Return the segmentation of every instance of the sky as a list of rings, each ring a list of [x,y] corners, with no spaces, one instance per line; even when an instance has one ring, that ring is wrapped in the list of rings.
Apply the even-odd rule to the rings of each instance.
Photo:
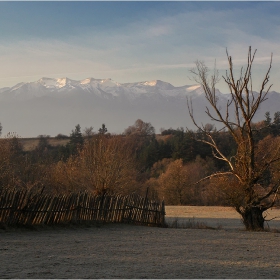
[[[20,82],[32,82],[44,77],[60,78],[65,76],[76,81],[90,77],[101,79],[110,78],[119,83],[162,80],[178,86],[195,84],[190,71],[194,66],[196,60],[204,61],[211,69],[216,64],[221,76],[225,74],[227,64],[226,49],[232,57],[237,76],[241,67],[245,65],[249,46],[257,50],[253,72],[253,88],[258,91],[269,65],[271,52],[274,54],[270,80],[273,85],[272,90],[280,91],[280,2],[201,2],[197,1],[183,2],[170,2],[166,1],[144,2],[137,1],[129,2],[67,2],[0,2],[0,87],[10,87]],[[217,87],[224,93],[229,92],[222,78]]]

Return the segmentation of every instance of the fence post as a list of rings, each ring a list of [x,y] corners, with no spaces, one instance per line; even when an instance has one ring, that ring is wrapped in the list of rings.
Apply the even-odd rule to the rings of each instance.
[[[165,213],[166,215],[165,210],[165,204],[163,199],[161,209],[161,211],[160,215],[161,213],[160,223],[162,227],[166,225],[165,220]]]
[[[143,206],[141,217],[140,223],[144,224],[142,223],[144,223],[145,213],[147,210],[146,206],[148,198],[148,195],[149,187],[147,187],[146,192],[146,193],[143,205],[142,208]]]
[[[124,197],[123,198],[123,207],[121,215],[121,219],[120,222],[123,223],[125,218],[127,208],[127,204],[128,196]]]

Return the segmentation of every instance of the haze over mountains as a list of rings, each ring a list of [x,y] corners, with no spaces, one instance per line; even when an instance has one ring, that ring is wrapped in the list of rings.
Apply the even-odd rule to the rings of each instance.
[[[0,121],[3,126],[3,134],[10,132],[15,132],[22,137],[35,137],[41,134],[54,136],[60,133],[69,135],[75,125],[80,124],[82,128],[93,126],[96,132],[104,122],[110,133],[122,133],[124,129],[133,124],[139,118],[146,122],[150,122],[159,133],[160,128],[175,128],[182,127],[195,128],[188,114],[186,96],[192,97],[195,116],[199,123],[211,123],[205,112],[206,101],[201,87],[197,85],[188,85],[177,87],[159,80],[120,84],[110,79],[98,79],[90,78],[79,81],[63,78],[58,79],[48,78],[42,78],[36,82],[20,83],[10,88],[0,88]],[[275,111],[280,111],[280,93],[270,91],[268,100],[263,103],[254,121],[264,120],[264,113],[270,110],[272,117]],[[217,89],[217,93],[222,111],[227,101],[228,95],[220,93]]]

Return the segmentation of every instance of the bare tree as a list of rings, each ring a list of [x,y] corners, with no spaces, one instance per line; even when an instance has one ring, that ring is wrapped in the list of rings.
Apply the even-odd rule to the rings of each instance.
[[[124,193],[126,188],[133,186],[134,174],[134,153],[130,144],[128,144],[122,136],[113,136],[107,137],[106,135],[100,134],[86,143],[84,148],[81,150],[77,159],[78,160],[81,172],[84,173],[86,180],[89,184],[89,188],[94,192],[98,194],[111,193]]]
[[[88,140],[95,134],[93,130],[94,129],[91,125],[90,127],[86,127],[84,130],[83,137],[84,137]]]
[[[124,134],[127,135],[132,135],[147,136],[151,136],[155,134],[155,128],[148,122],[144,122],[143,120],[139,119],[137,119],[134,124],[135,125],[129,126],[129,127],[125,129]]]
[[[60,161],[53,168],[53,172],[52,174],[54,183],[62,190],[70,190],[68,191],[82,190],[86,189],[96,194],[103,194],[107,193],[114,194],[125,194],[133,190],[136,176],[136,170],[134,166],[134,150],[130,143],[128,143],[124,137],[119,135],[113,136],[99,134],[85,142],[84,146],[79,150],[77,155],[71,156],[66,162]]]
[[[219,80],[219,74],[215,66],[212,75],[204,63],[200,61],[196,61],[196,68],[191,71],[195,79],[203,88],[205,96],[211,107],[206,107],[206,113],[212,121],[220,123],[223,127],[233,138],[236,144],[237,148],[236,154],[228,159],[222,152],[214,138],[213,134],[205,125],[198,125],[195,119],[193,110],[192,101],[188,99],[188,107],[190,116],[193,122],[204,134],[205,138],[199,141],[204,142],[212,147],[214,157],[225,162],[229,168],[226,171],[213,174],[203,179],[209,179],[217,177],[224,181],[227,186],[228,195],[232,205],[241,216],[244,224],[247,230],[263,230],[265,219],[263,213],[274,205],[278,193],[280,180],[275,177],[271,171],[272,166],[280,159],[280,148],[279,141],[274,141],[273,150],[261,148],[259,144],[256,140],[256,135],[257,131],[254,131],[252,120],[260,106],[266,99],[271,86],[268,86],[270,72],[272,64],[272,54],[269,66],[258,92],[253,92],[252,67],[256,53],[256,49],[253,53],[250,46],[249,48],[246,68],[242,66],[238,79],[234,75],[234,70],[232,58],[227,51],[227,56],[229,68],[224,77],[222,77],[230,91],[230,98],[227,103],[224,114],[220,110],[218,97],[216,94],[216,85]],[[230,109],[234,110],[235,116],[231,118]],[[268,176],[268,180],[263,179]]]

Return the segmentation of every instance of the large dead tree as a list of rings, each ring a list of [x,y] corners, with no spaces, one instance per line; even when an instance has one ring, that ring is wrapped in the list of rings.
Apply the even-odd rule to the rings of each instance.
[[[225,162],[228,168],[225,172],[220,172],[213,174],[204,179],[220,178],[218,180],[224,181],[227,186],[227,193],[231,203],[242,217],[243,222],[247,230],[263,230],[265,221],[264,212],[274,205],[277,195],[279,187],[279,179],[273,175],[272,168],[276,162],[280,160],[280,144],[279,139],[264,139],[262,145],[256,141],[256,133],[252,120],[260,106],[267,98],[271,85],[268,85],[270,72],[272,64],[272,54],[269,66],[258,92],[253,92],[252,73],[252,66],[255,58],[256,50],[253,52],[249,46],[247,65],[241,68],[238,78],[235,78],[232,57],[227,53],[228,64],[229,68],[226,73],[222,78],[228,86],[230,93],[230,98],[227,103],[224,113],[220,110],[218,97],[216,94],[216,85],[219,80],[219,74],[215,67],[212,73],[202,61],[196,61],[196,68],[191,71],[195,79],[203,88],[205,96],[210,106],[206,108],[206,113],[212,121],[222,124],[224,130],[231,134],[236,144],[237,148],[235,156],[228,158],[223,154],[216,142],[213,135],[206,125],[198,125],[195,119],[191,99],[188,99],[188,107],[190,116],[194,124],[204,133],[205,137],[202,141],[212,147],[214,157]],[[229,112],[234,109],[234,118]],[[263,144],[267,140],[271,145]],[[268,177],[269,180],[263,180]]]

